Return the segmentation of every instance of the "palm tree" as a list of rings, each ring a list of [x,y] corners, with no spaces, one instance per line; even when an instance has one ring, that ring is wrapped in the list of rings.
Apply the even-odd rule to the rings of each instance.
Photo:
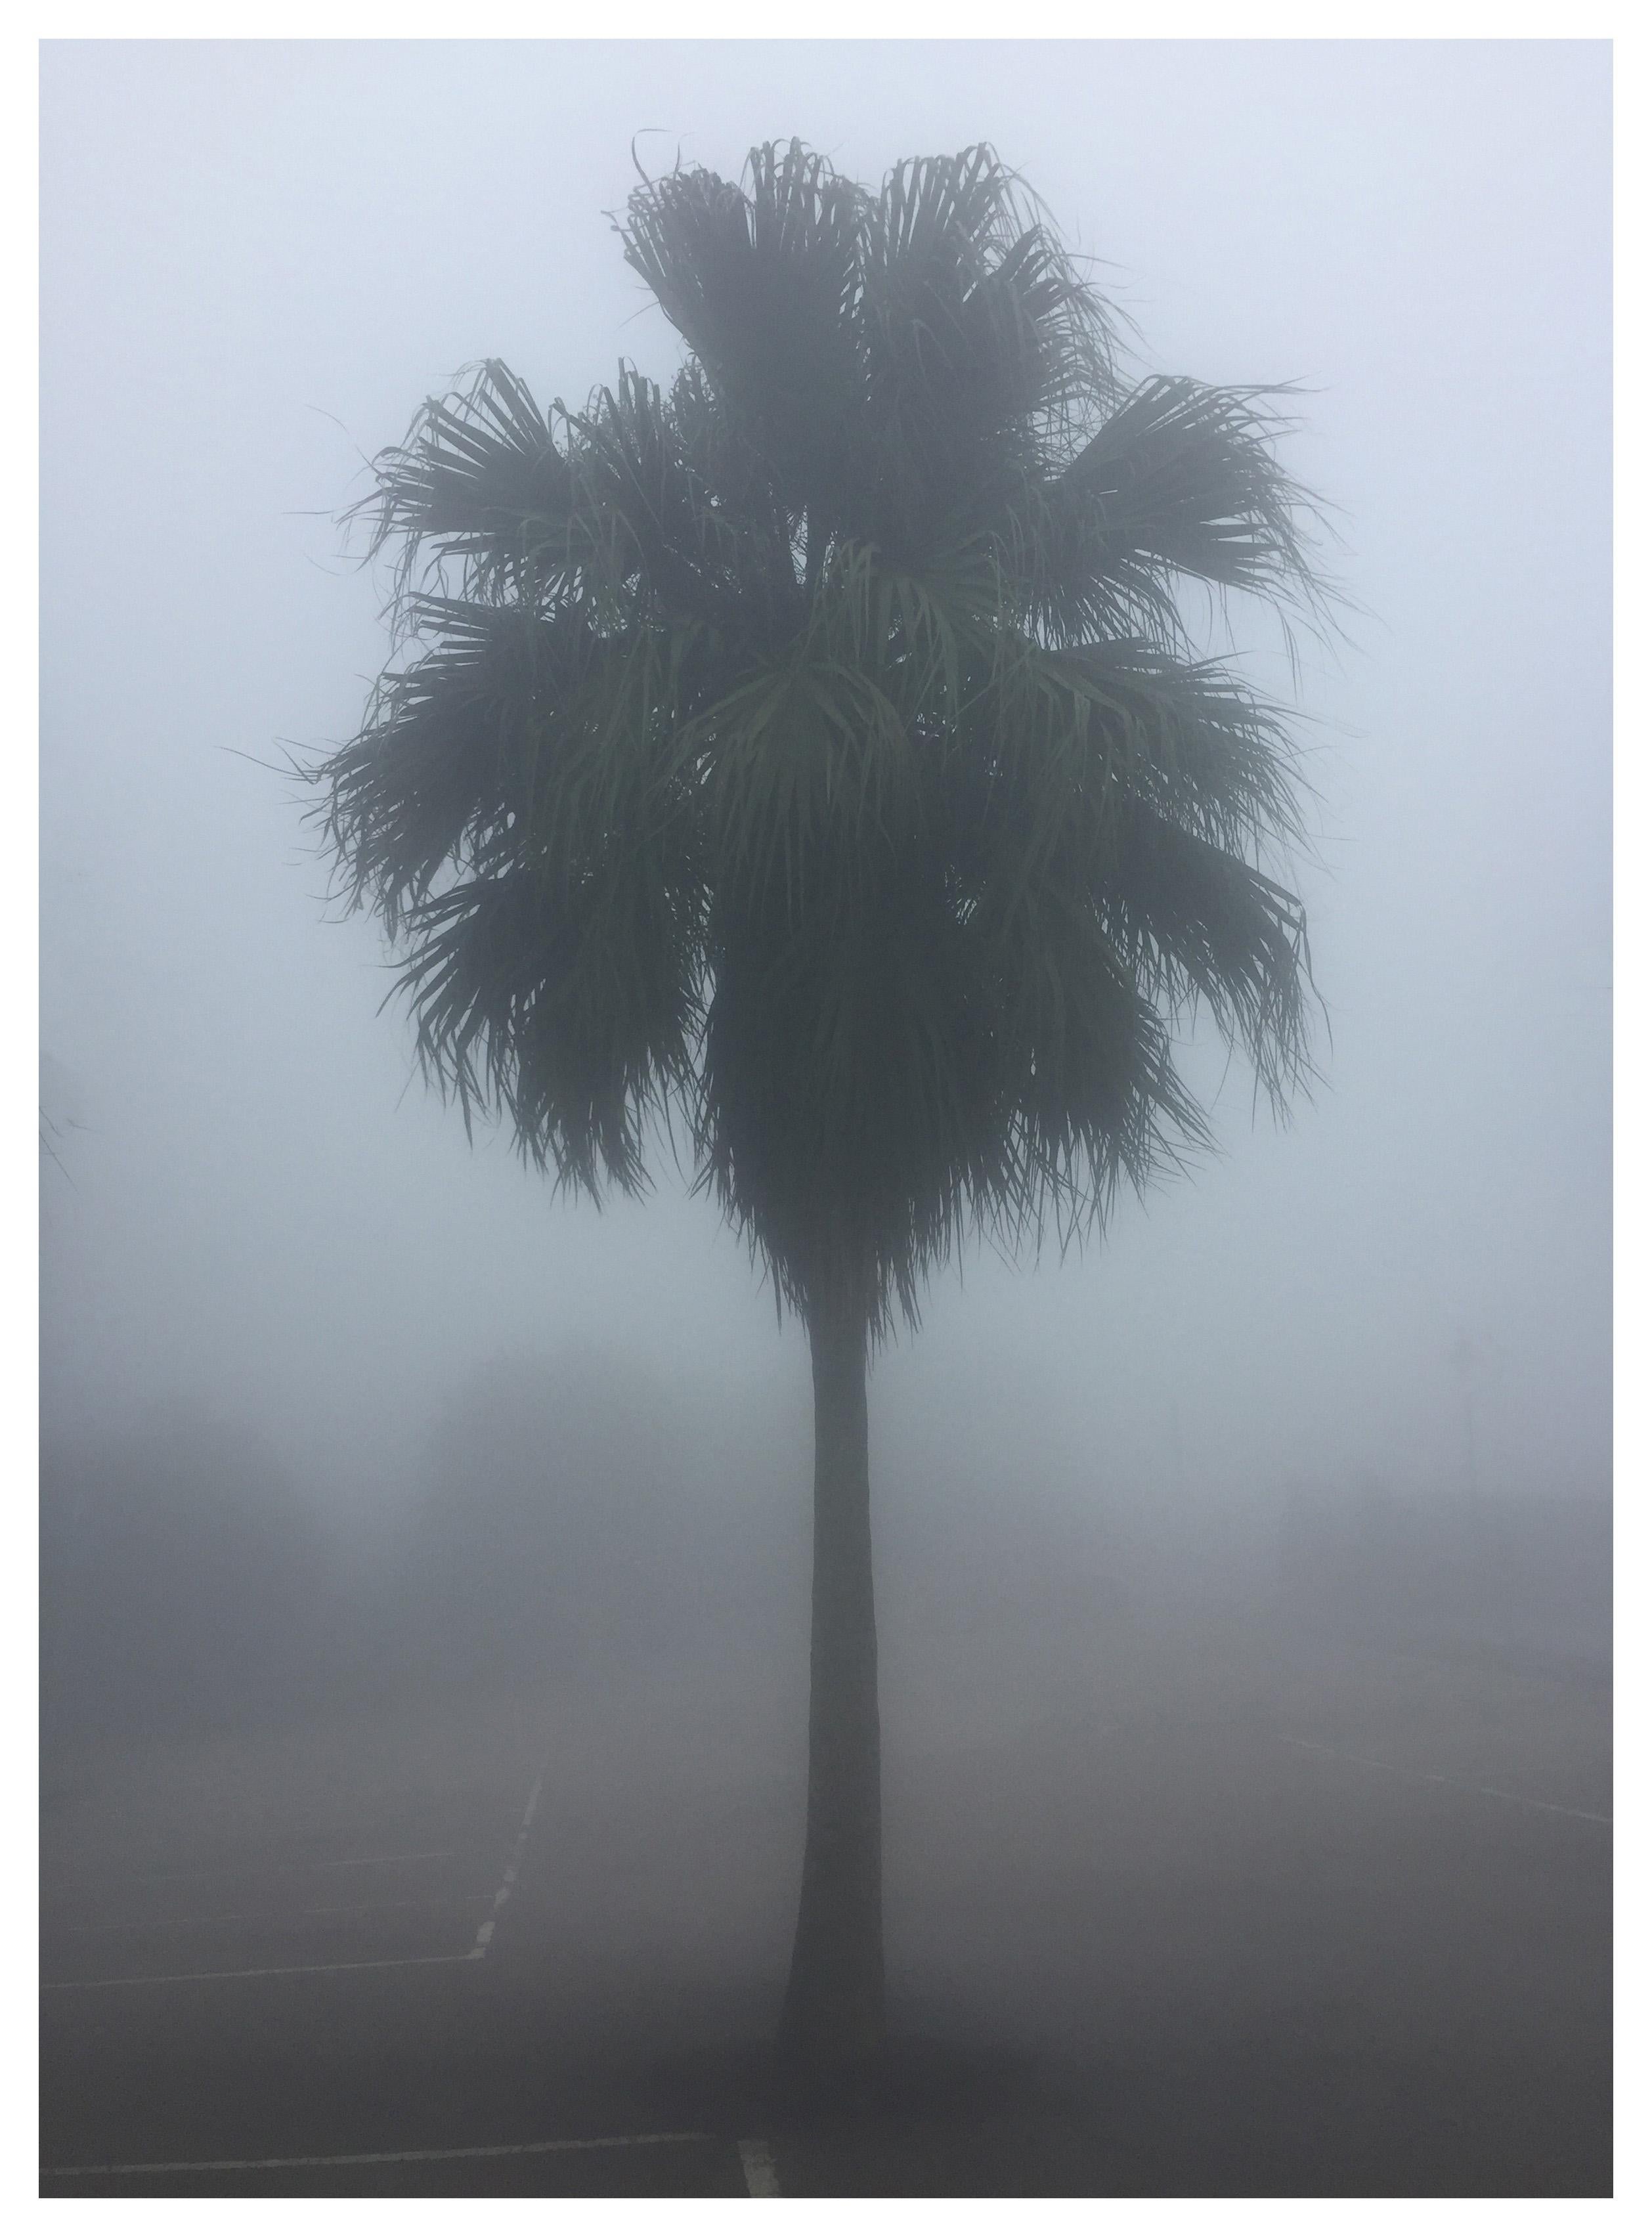
[[[868,1356],[901,1319],[915,1324],[927,1276],[971,1236],[1066,1244],[1102,1221],[1121,1175],[1137,1187],[1207,1140],[1206,1120],[1174,1065],[1172,1032],[1201,1002],[1278,1105],[1307,1073],[1304,917],[1273,857],[1302,835],[1287,716],[1194,645],[1186,586],[1259,597],[1288,620],[1322,613],[1301,492],[1276,460],[1279,392],[1120,373],[1117,321],[1030,196],[988,148],[902,163],[871,193],[795,142],[755,149],[739,184],[695,168],[640,185],[617,225],[624,251],[687,346],[669,390],[626,366],[582,407],[542,407],[500,362],[425,409],[375,465],[372,550],[394,549],[401,643],[356,736],[314,767],[319,825],[350,904],[375,911],[393,941],[426,1075],[464,1109],[502,1112],[527,1159],[591,1196],[644,1189],[654,1145],[690,1142],[697,1173],[809,1335],[816,1420],[809,1770],[802,1895],[780,2040],[807,2069],[862,2065],[883,2042],[879,1741],[868,1457]]]

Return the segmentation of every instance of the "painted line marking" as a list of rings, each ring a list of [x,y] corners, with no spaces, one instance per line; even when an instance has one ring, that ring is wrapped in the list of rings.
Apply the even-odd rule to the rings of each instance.
[[[360,1867],[413,1861],[429,1861],[450,1858],[459,1852],[451,1849],[437,1851],[401,1852],[376,1856],[268,1864],[237,1864],[187,1871],[133,1874],[117,1882],[114,1885],[146,1885],[241,1877],[248,1880],[309,1871]],[[71,1883],[65,1891],[72,1897],[104,1891],[109,1883],[76,1891]]]
[[[294,1871],[308,1869],[322,1870],[376,1865],[409,1861],[427,1861],[449,1858],[457,1852],[450,1849],[438,1851],[402,1852],[366,1857],[325,1860],[312,1865],[299,1864],[276,1868]]]
[[[516,1884],[524,1849],[537,1811],[549,1766],[548,1758],[534,1778],[521,1820],[505,1866],[501,1882],[492,1900],[490,1914],[478,1928],[472,1956],[479,1959],[486,1956],[498,1918]]]
[[[684,2131],[544,2141],[531,2143],[373,2153],[233,2160],[67,2166],[42,2168],[42,2174],[56,2178],[133,2176],[423,2162],[572,2151],[583,2151],[717,2142],[717,2137],[706,2132]]]
[[[760,2139],[742,2139],[737,2145],[749,2195],[755,2197],[781,2195],[771,2148],[767,2141]]]
[[[472,1962],[485,1953],[475,1947],[459,1953],[322,1963],[175,1973],[157,1976],[116,1976],[83,1981],[42,1982],[41,1990],[100,1990],[129,1986],[280,1976]]]
[[[493,1897],[489,1915],[479,1925],[470,1950],[435,1956],[224,1970],[41,1983],[41,1990],[109,1990],[138,1985],[167,1985],[192,1982],[285,1976],[480,1961],[486,1957],[499,1914],[515,1884],[523,1851],[538,1809],[549,1765],[548,1759],[535,1776],[499,1887]],[[288,1864],[266,1868],[272,1872],[291,1871],[442,1858],[459,1852],[450,1850],[330,1860],[323,1864]],[[221,1871],[139,1876],[142,1884],[172,1880],[200,1880],[228,1876]]]
[[[459,1907],[462,1898],[448,1896],[393,1899],[362,1904],[303,1907],[296,1910],[262,1910],[248,1913],[181,1915],[158,1919],[131,1919],[84,1925],[43,1924],[43,1937],[86,1936],[103,1933],[139,1932],[198,1924],[215,1924],[327,1917],[361,1916],[389,1909]]]
[[[1500,1799],[1524,1808],[1609,1826],[1614,1823],[1610,1816],[1517,1795],[1495,1787],[1450,1779],[1442,1774],[1416,1772],[1375,1759],[1346,1753],[1322,1744],[1282,1735],[1283,1745],[1420,1783],[1438,1785]]]

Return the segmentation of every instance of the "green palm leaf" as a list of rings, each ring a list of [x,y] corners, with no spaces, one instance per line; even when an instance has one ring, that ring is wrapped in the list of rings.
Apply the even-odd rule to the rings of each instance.
[[[1311,1075],[1305,932],[1282,868],[1302,837],[1301,788],[1289,715],[1193,645],[1183,587],[1193,582],[1324,624],[1310,501],[1279,462],[1281,391],[1117,377],[1117,320],[1067,254],[1038,204],[986,148],[902,164],[870,195],[795,142],[756,149],[743,183],[688,169],[639,187],[618,226],[623,247],[690,352],[669,393],[625,368],[578,410],[542,406],[497,360],[423,410],[357,510],[398,563],[398,617],[409,652],[383,678],[360,734],[316,767],[321,827],[354,903],[377,910],[399,946],[422,1061],[465,1109],[503,1112],[525,1155],[587,1190],[643,1186],[655,1122],[685,1121],[701,1174],[789,1299],[803,1307],[829,1259],[861,1268],[876,1323],[916,1311],[925,1275],[971,1233],[1069,1235],[1104,1216],[1121,1177],[1137,1186],[1207,1140],[1203,1118],[1175,1072],[1173,1036],[1197,1010],[1244,1051],[1279,1104]]]

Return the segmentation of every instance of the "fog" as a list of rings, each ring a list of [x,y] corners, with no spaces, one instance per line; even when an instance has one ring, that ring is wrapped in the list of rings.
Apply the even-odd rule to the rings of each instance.
[[[1300,870],[1325,1013],[1320,1087],[1276,1128],[1241,1066],[1200,1047],[1221,1154],[1114,1215],[1103,1244],[1014,1266],[973,1250],[875,1363],[869,1403],[886,1713],[898,1749],[951,1719],[954,1739],[1061,1691],[1102,1633],[1127,1690],[1212,1611],[1254,1633],[1484,1646],[1602,1679],[1609,1654],[1610,72],[1603,43],[48,43],[42,71],[41,1348],[46,1715],[66,1732],[241,1731],[552,1686],[595,1704],[627,1688],[745,1687],[796,1758],[807,1694],[809,1351],[737,1240],[666,1160],[645,1203],[572,1201],[423,1089],[373,925],[338,917],[281,760],[348,736],[384,658],[386,579],[350,555],[335,520],[422,399],[484,355],[573,404],[624,358],[669,378],[681,346],[620,255],[611,224],[642,163],[738,169],[754,141],[795,134],[873,182],[900,156],[993,142],[1140,327],[1141,368],[1305,386],[1289,462],[1333,507],[1346,641],[1305,650],[1301,683],[1317,844]],[[896,1844],[891,1904],[915,1900]]]

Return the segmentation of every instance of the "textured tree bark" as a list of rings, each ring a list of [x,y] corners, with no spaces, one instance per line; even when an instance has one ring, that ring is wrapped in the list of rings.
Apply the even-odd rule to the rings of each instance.
[[[882,2049],[884,2033],[880,1746],[870,1518],[867,1399],[868,1319],[856,1303],[818,1304],[809,1316],[815,1399],[816,1448],[807,1825],[799,1914],[779,2036],[783,2060],[795,2070],[828,2081],[866,2071]]]

